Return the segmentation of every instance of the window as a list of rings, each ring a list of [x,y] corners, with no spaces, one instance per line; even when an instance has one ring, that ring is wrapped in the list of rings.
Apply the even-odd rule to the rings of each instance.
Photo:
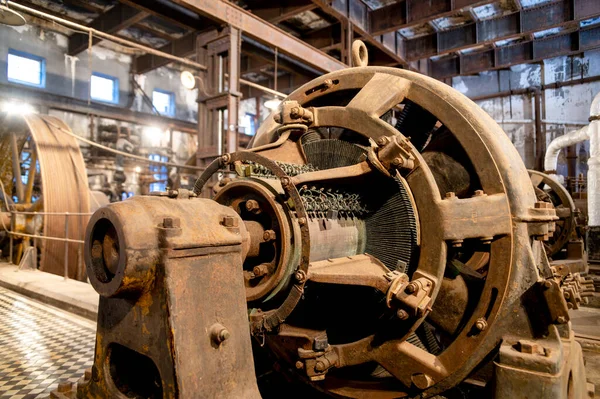
[[[158,112],[162,115],[173,117],[175,114],[175,97],[174,93],[160,90],[154,90],[152,94],[152,103],[154,107]]]
[[[11,82],[38,87],[45,87],[45,62],[44,58],[12,49],[9,49],[7,63],[7,78],[9,82]]]
[[[94,72],[91,77],[90,89],[91,91],[90,95],[92,99],[105,102],[114,103],[118,103],[119,99],[119,83],[117,78],[106,75],[99,73]]]
[[[150,192],[159,191],[163,192],[166,191],[168,177],[168,173],[167,166],[160,164],[151,164],[149,168],[151,173],[153,174],[154,182],[149,184],[149,188]],[[167,162],[168,158],[159,154],[150,154],[149,159],[154,161]]]

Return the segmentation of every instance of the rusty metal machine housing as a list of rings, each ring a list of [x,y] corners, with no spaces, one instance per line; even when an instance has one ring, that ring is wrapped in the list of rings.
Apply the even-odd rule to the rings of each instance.
[[[148,397],[226,397],[237,398],[294,396],[293,380],[304,383],[317,394],[354,398],[451,397],[455,392],[476,397],[519,398],[588,398],[590,387],[586,382],[581,349],[575,341],[563,292],[551,269],[542,243],[553,233],[558,218],[554,207],[536,198],[527,170],[507,136],[483,110],[449,86],[417,73],[382,67],[367,67],[365,45],[354,44],[354,68],[322,76],[296,90],[262,126],[250,150],[227,154],[214,161],[197,181],[193,194],[182,189],[159,196],[135,198],[98,210],[88,226],[85,256],[90,280],[101,296],[94,367],[76,387],[62,386],[54,397],[103,398]],[[263,369],[285,375],[284,391],[270,396]],[[214,199],[199,198],[209,192]]]

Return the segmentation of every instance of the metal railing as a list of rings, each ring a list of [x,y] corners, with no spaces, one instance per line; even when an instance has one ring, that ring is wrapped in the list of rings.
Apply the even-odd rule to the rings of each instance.
[[[83,244],[86,241],[82,240],[72,239],[68,238],[69,230],[69,216],[90,216],[94,213],[88,212],[33,212],[9,210],[8,212],[11,214],[11,228],[7,229],[4,225],[5,230],[9,235],[9,263],[13,265],[13,237],[23,237],[59,241],[64,241],[65,245],[64,249],[65,253],[64,260],[64,279],[68,281],[69,243]],[[35,216],[39,215],[60,216],[65,216],[65,233],[64,237],[52,237],[18,232],[12,231],[13,219],[14,215],[20,215],[26,215]],[[37,248],[34,239],[32,244],[37,254]]]

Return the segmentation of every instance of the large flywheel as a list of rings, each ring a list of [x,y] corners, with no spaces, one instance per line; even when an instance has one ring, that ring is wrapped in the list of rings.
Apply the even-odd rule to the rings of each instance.
[[[32,246],[34,242],[39,250],[39,270],[61,275],[65,274],[65,257],[67,257],[67,270],[69,278],[84,279],[86,275],[82,260],[81,243],[69,242],[65,251],[65,242],[60,240],[66,236],[73,240],[81,240],[88,220],[90,211],[88,181],[84,162],[77,140],[63,131],[71,132],[70,128],[58,118],[46,115],[28,114],[23,116],[7,115],[0,116],[0,146],[3,156],[0,162],[0,172],[6,195],[1,207],[6,216],[7,211],[14,211],[12,227],[14,234],[13,261],[18,264],[26,247]],[[4,237],[5,247],[9,241]],[[48,238],[34,238],[40,236]]]

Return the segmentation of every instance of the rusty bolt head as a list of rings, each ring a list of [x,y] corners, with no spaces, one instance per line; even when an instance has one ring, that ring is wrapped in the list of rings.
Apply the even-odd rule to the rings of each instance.
[[[327,79],[322,83],[323,87],[322,91],[324,91],[332,87],[333,85],[333,81],[331,79]]]
[[[519,350],[521,353],[525,353],[530,354],[539,353],[539,345],[534,342],[532,342],[524,340],[519,340],[518,345]]]
[[[568,300],[569,299],[571,298],[571,294],[570,293],[565,291],[563,295],[564,295],[564,298]]]
[[[268,274],[268,266],[264,264],[260,264],[262,265],[258,265],[253,268],[253,274],[256,276],[263,276],[267,274]]]
[[[456,198],[456,194],[453,192],[448,192],[445,194],[445,198],[448,199]]]
[[[211,338],[212,338],[214,342],[220,345],[222,343],[226,340],[230,338],[230,333],[223,325],[219,324],[216,324],[211,327]]]
[[[305,282],[306,278],[306,274],[303,270],[299,270],[295,272],[294,276],[297,282],[301,284]]]
[[[231,160],[231,155],[229,154],[223,154],[220,159],[223,164],[228,164]]]
[[[261,212],[261,208],[259,203],[255,200],[251,199],[249,200],[247,200],[245,205],[246,209],[247,210],[253,213],[257,214]]]
[[[300,226],[304,226],[306,223],[306,218],[302,217],[301,216],[298,220],[298,222]]]
[[[268,242],[268,241],[272,241],[276,239],[276,235],[275,231],[271,230],[265,230],[263,234],[263,241]]]
[[[474,192],[474,196],[479,197],[479,196],[483,196],[484,195],[484,191],[482,190],[477,190]]]
[[[163,228],[179,228],[180,226],[180,222],[179,218],[175,218],[167,217],[163,219]]]
[[[297,107],[292,107],[290,111],[290,117],[292,118],[296,118],[300,117],[300,109]]]
[[[484,318],[481,318],[477,319],[474,326],[477,330],[482,331],[483,331],[487,328],[488,324],[486,320]]]
[[[395,166],[402,166],[404,164],[404,160],[401,158],[397,157],[392,160],[392,165]]]
[[[58,384],[57,391],[60,393],[67,393],[71,391],[73,387],[73,383],[71,382],[61,382]]]
[[[415,387],[419,389],[426,389],[430,387],[433,383],[433,379],[429,376],[426,374],[420,373],[416,373],[411,376],[411,380]]]
[[[237,218],[236,218],[232,216],[224,216],[222,219],[221,224],[226,227],[230,228],[233,227],[237,227],[238,223]]]
[[[417,284],[413,282],[413,283],[408,284],[406,288],[405,289],[405,293],[409,294],[413,294],[413,293],[417,292],[418,288]]]
[[[403,309],[399,309],[396,314],[399,320],[405,320],[409,318],[409,314]]]
[[[289,186],[291,182],[289,178],[290,177],[283,176],[280,181],[282,186],[285,187]]]
[[[274,115],[273,118],[274,121],[279,124],[280,123],[282,122],[282,119],[280,114],[278,113]]]
[[[326,370],[327,368],[327,367],[324,361],[323,361],[320,360],[315,363],[315,367],[314,367],[316,372],[322,372]]]
[[[316,336],[313,342],[313,350],[318,351],[323,351],[329,346],[328,342],[328,338],[326,335]]]
[[[299,370],[304,368],[304,363],[302,361],[298,360],[295,365],[298,370],[299,368]]]
[[[383,137],[379,137],[376,141],[377,145],[382,146],[383,146],[389,143],[390,141],[390,139],[386,136],[381,136]]]
[[[558,324],[566,324],[568,320],[563,316],[559,316],[556,321],[557,321]]]

